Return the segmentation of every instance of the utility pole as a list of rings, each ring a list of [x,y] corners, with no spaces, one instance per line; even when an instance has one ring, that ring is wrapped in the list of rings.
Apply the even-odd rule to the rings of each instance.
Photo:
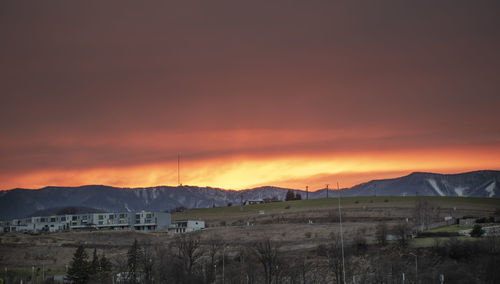
[[[341,197],[341,193],[339,188],[339,184],[337,181],[338,194],[339,192],[338,199],[339,217],[340,230],[341,240],[341,245],[342,251],[341,249],[342,255],[342,264],[343,280],[344,284],[346,284],[345,271],[344,252],[343,236],[342,225],[342,220],[341,215],[342,217],[341,210],[341,203],[340,201]]]
[[[308,186],[306,186],[306,200],[308,200]]]
[[[417,255],[410,252],[409,254],[415,257],[415,277],[416,281],[414,282],[418,283],[418,260]]]
[[[328,188],[329,184],[326,184],[326,198],[328,198]]]
[[[222,284],[226,283],[225,282],[225,251],[226,247],[224,244],[223,248],[223,252],[222,265],[223,265],[222,270]]]

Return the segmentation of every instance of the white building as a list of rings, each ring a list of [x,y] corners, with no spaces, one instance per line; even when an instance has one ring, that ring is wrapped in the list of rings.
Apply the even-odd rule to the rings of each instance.
[[[262,199],[258,199],[254,200],[246,200],[244,203],[244,205],[262,204],[264,203],[264,200]]]
[[[201,220],[176,220],[168,229],[168,231],[174,233],[183,233],[196,231],[201,230],[205,228],[205,222]]]
[[[63,215],[41,216],[31,217],[20,219],[14,219],[9,222],[3,223],[3,231],[10,232],[53,232],[66,230],[91,229],[131,229],[144,231],[155,230],[160,230],[167,229],[171,223],[171,217],[170,213],[158,212],[119,212],[115,213],[95,213],[81,214]]]

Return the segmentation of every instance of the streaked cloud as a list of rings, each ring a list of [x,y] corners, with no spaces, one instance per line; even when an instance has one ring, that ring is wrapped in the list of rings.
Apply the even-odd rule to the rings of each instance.
[[[133,1],[101,2],[73,2],[5,1],[0,6],[0,128],[0,189],[54,185],[107,184],[121,186],[150,186],[176,183],[176,156],[182,152],[185,182],[194,185],[237,188],[268,184],[300,188],[308,184],[315,187],[339,179],[347,186],[373,178],[395,176],[416,170],[446,172],[481,169],[500,169],[500,135],[498,67],[500,63],[499,1],[453,1],[453,5],[439,2],[397,3],[385,0],[374,3],[283,1],[277,4],[267,1],[237,2],[233,1],[138,3]]]

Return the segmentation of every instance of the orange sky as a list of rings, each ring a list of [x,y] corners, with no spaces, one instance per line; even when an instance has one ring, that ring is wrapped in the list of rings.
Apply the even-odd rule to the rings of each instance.
[[[240,189],[264,185],[315,189],[338,182],[345,187],[373,179],[396,177],[415,171],[450,173],[485,169],[500,170],[500,132],[498,67],[500,62],[500,19],[497,14],[499,1],[439,3],[395,3],[387,0],[374,3],[283,1],[250,1],[243,3],[228,0],[161,3],[66,1],[43,3],[32,1],[3,1],[0,5],[0,155],[0,191],[17,187],[36,188],[50,185],[71,186],[90,184],[136,187],[177,184],[177,154],[182,153],[182,184]]]
[[[245,189],[259,186],[268,185],[301,189],[308,185],[310,189],[322,189],[327,183],[334,187],[337,181],[345,188],[374,179],[391,178],[405,175],[414,171],[427,171],[445,173],[456,173],[480,169],[499,169],[500,146],[496,145],[484,145],[475,147],[455,147],[397,150],[358,151],[310,153],[311,154],[299,153],[285,156],[273,155],[233,155],[222,157],[210,157],[199,159],[181,158],[180,179],[184,185],[213,186],[230,189]],[[20,180],[23,187],[38,188],[47,185],[76,186],[86,184],[103,184],[124,187],[144,187],[177,184],[177,161],[175,159],[166,162],[116,167],[91,167],[83,169],[63,169],[39,170],[12,176],[1,176],[8,189],[19,186]]]

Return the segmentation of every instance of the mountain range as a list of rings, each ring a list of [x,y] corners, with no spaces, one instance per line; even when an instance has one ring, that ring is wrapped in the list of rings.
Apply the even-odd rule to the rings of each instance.
[[[189,186],[163,186],[143,188],[122,188],[99,185],[87,185],[78,187],[46,187],[34,190],[18,188],[0,192],[0,219],[5,220],[36,215],[47,215],[54,214],[63,208],[70,207],[79,208],[79,212],[88,211],[116,212],[149,210],[154,211],[165,211],[180,207],[191,208],[203,208],[215,206],[226,206],[230,203],[236,205],[245,200],[273,198],[284,200],[288,188],[283,188],[267,186],[237,191],[217,188]],[[441,174],[416,172],[409,175],[393,179],[375,180],[340,190],[341,196],[412,196],[416,195],[429,196],[455,196],[500,198],[499,182],[500,178],[500,171],[485,170],[458,174]],[[325,189],[307,193],[302,190],[291,189],[305,198],[324,198],[328,194]],[[339,192],[330,190],[329,197],[337,197]]]

